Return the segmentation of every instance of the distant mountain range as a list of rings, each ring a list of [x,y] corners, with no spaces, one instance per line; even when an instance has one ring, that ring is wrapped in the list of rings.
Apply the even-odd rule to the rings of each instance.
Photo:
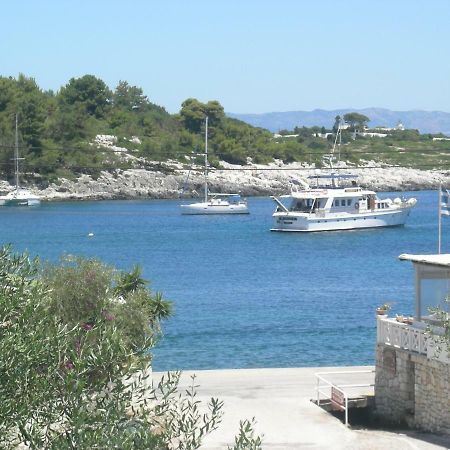
[[[230,117],[236,118],[254,126],[265,128],[273,132],[276,132],[283,129],[291,130],[296,126],[323,126],[327,128],[331,128],[337,115],[343,115],[349,112],[357,112],[365,115],[370,118],[369,127],[379,126],[394,127],[400,120],[407,129],[417,129],[422,133],[443,133],[450,136],[450,113],[438,111],[424,111],[420,110],[402,111],[396,111],[380,108],[366,108],[364,109],[348,109],[328,110],[316,109],[312,111],[275,112],[258,114],[244,114],[226,113]]]

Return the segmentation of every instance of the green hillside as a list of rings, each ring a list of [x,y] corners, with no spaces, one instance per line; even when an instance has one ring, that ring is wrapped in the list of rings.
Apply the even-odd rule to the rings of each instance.
[[[255,163],[267,163],[276,158],[285,162],[302,161],[321,165],[323,155],[329,152],[333,142],[333,135],[325,139],[312,134],[332,131],[321,127],[297,128],[291,132],[285,130],[284,135],[292,134],[297,135],[292,137],[283,136],[276,138],[267,130],[253,127],[239,120],[226,117],[223,108],[217,100],[202,103],[195,99],[188,99],[183,102],[179,114],[171,115],[162,107],[152,103],[140,88],[121,81],[113,91],[100,78],[90,75],[72,79],[57,92],[42,90],[32,78],[21,75],[17,78],[0,77],[0,169],[2,178],[11,180],[13,172],[12,156],[14,147],[15,115],[18,114],[20,156],[25,158],[21,166],[27,181],[43,185],[62,176],[72,178],[82,173],[96,175],[103,169],[148,167],[148,162],[174,159],[189,164],[187,157],[204,149],[204,117],[209,116],[209,145],[211,165],[217,165],[220,159],[231,163],[246,164],[249,158]],[[359,136],[353,141],[351,130],[343,133],[342,159],[356,162],[370,160],[417,167],[446,167],[449,162],[448,153],[450,146],[448,141],[433,141],[433,135],[421,135],[413,130],[392,132],[387,138],[367,138]],[[117,146],[127,148],[134,158],[124,158],[122,154],[93,145],[95,136],[101,134],[117,136]]]

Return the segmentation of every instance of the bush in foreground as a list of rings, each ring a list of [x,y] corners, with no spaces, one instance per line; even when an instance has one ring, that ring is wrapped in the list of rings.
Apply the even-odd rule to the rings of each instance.
[[[186,449],[198,449],[204,436],[219,425],[222,415],[222,402],[212,398],[206,407],[196,399],[196,384],[183,395],[178,392],[179,373],[169,373],[154,389],[144,368],[149,364],[149,350],[159,332],[159,321],[170,313],[169,303],[149,291],[136,268],[130,274],[116,272],[98,261],[66,258],[59,265],[46,267],[41,273],[38,260],[31,260],[24,254],[15,255],[7,248],[2,248],[0,255],[0,449],[15,449],[21,444],[33,449]],[[235,443],[234,449],[260,449],[260,439],[254,437],[250,422],[244,421]]]

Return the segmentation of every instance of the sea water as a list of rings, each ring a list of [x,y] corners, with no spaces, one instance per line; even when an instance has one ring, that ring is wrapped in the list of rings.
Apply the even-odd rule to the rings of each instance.
[[[373,364],[376,332],[375,307],[386,302],[392,303],[393,313],[412,314],[414,302],[414,275],[412,263],[397,260],[401,253],[435,253],[437,249],[437,193],[429,191],[401,194],[418,197],[418,202],[404,227],[351,231],[308,233],[270,233],[274,204],[269,198],[249,198],[250,215],[224,216],[181,216],[177,200],[110,201],[46,203],[34,208],[0,208],[1,243],[11,243],[14,249],[55,261],[63,254],[75,254],[99,258],[121,269],[129,269],[135,264],[141,265],[153,291],[159,291],[174,303],[174,316],[163,323],[163,336],[154,350],[154,370],[321,366]],[[450,219],[443,219],[443,252],[450,251]],[[401,195],[387,192],[381,198]]]

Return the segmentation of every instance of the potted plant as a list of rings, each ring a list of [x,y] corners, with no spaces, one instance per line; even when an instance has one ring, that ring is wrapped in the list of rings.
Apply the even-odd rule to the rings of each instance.
[[[388,311],[392,308],[391,307],[389,303],[385,303],[378,307],[377,307],[376,311],[377,315],[387,315]]]

